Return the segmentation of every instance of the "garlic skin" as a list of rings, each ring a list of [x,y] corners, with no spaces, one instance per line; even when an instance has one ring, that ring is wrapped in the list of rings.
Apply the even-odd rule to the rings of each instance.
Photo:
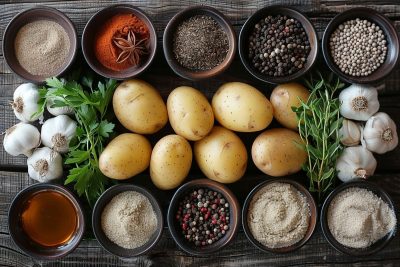
[[[342,126],[339,130],[340,140],[343,145],[348,146],[355,146],[359,144],[361,139],[361,134],[362,128],[359,124],[354,122],[350,120],[344,119],[343,122]]]
[[[42,117],[42,113],[32,117],[32,115],[38,111],[38,102],[40,97],[39,93],[38,88],[35,84],[31,83],[24,83],[17,87],[14,92],[13,97],[13,102],[11,103],[14,113],[17,118],[23,122],[32,122],[37,120]]]
[[[366,122],[365,127],[363,133],[363,138],[362,142],[365,147],[369,150],[376,153],[381,154],[385,153],[394,149],[398,144],[398,138],[396,126],[395,122],[390,118],[388,114],[380,112],[373,116]]]
[[[17,124],[6,130],[5,135],[3,142],[4,150],[9,154],[13,156],[17,156],[22,154],[28,157],[32,154],[33,149],[34,149],[40,145],[40,134],[38,129],[33,125],[22,122]]]
[[[59,115],[59,116],[46,120],[44,123],[41,130],[41,140],[44,145],[60,153],[64,153],[68,152],[69,148],[69,143],[74,136],[75,136],[76,132],[77,123],[66,115]]]
[[[67,106],[61,107],[52,107],[52,104],[53,106],[55,100],[57,100],[57,98],[49,98],[47,101],[46,105],[48,112],[54,116],[63,115],[70,115],[74,114],[74,112],[72,108]],[[51,90],[55,90],[53,89],[48,89]]]
[[[377,162],[371,152],[362,146],[356,146],[354,147],[348,147],[344,149],[341,155],[338,159],[336,163],[336,169],[338,172],[338,177],[341,181],[346,182],[359,178],[366,178],[373,175],[375,171],[377,166]]]
[[[34,151],[32,155],[28,158],[27,162],[29,175],[31,178],[40,182],[47,182],[56,179],[61,178],[63,171],[62,159],[61,155],[57,152],[47,147],[42,147],[44,148],[39,148]]]
[[[347,119],[351,119],[361,121],[366,121],[374,114],[379,110],[380,105],[378,99],[378,92],[374,87],[365,85],[354,84],[342,90],[339,95],[340,104],[340,114]]]

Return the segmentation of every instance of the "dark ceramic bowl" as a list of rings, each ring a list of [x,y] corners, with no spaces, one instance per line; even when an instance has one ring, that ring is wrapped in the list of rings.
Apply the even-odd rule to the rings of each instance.
[[[310,239],[315,229],[317,220],[318,213],[316,204],[314,199],[307,189],[302,185],[292,180],[286,179],[273,179],[262,182],[258,185],[250,192],[245,201],[242,211],[242,223],[244,230],[245,234],[252,244],[261,250],[265,252],[280,253],[284,253],[291,252],[300,248]],[[275,248],[271,248],[264,245],[255,239],[251,232],[249,228],[247,219],[248,215],[248,210],[251,202],[255,194],[260,190],[267,185],[276,182],[283,183],[287,183],[293,186],[300,191],[302,195],[306,197],[308,205],[309,205],[310,213],[309,225],[306,233],[303,239],[293,245],[287,247]]]
[[[305,15],[295,9],[281,6],[268,6],[259,10],[250,17],[245,23],[240,31],[238,48],[241,61],[249,73],[251,74],[256,78],[264,82],[275,84],[280,84],[292,81],[304,75],[314,64],[317,58],[319,49],[318,42],[318,37],[313,25]],[[262,19],[269,15],[285,15],[295,19],[300,22],[307,34],[311,49],[306,61],[302,69],[290,75],[275,77],[263,74],[253,67],[248,57],[248,53],[249,49],[248,44],[248,39],[256,24]]]
[[[131,78],[137,76],[146,70],[151,64],[156,54],[157,42],[157,37],[155,29],[151,20],[141,9],[128,4],[111,5],[103,9],[94,14],[87,23],[83,31],[82,38],[82,50],[85,59],[91,68],[100,75],[108,78],[119,79],[119,80]],[[137,66],[133,66],[125,70],[117,71],[108,68],[102,65],[97,59],[94,51],[94,43],[97,32],[105,22],[116,14],[132,14],[136,16],[145,23],[149,30],[150,36],[147,47],[149,52],[144,61]]]
[[[164,32],[163,41],[163,46],[164,54],[168,64],[175,73],[186,79],[193,80],[199,80],[212,77],[222,73],[229,67],[233,60],[236,52],[236,35],[232,26],[225,16],[214,8],[206,6],[193,6],[185,9],[176,14],[169,22]],[[204,15],[212,17],[222,28],[227,35],[229,45],[229,49],[225,59],[222,63],[212,69],[204,71],[197,71],[191,70],[180,65],[178,61],[177,61],[173,52],[173,40],[176,29],[182,22],[196,15]]]
[[[339,243],[333,236],[329,229],[328,224],[327,215],[329,207],[331,202],[337,195],[339,193],[346,189],[354,187],[363,188],[371,191],[387,203],[390,208],[395,211],[395,207],[393,202],[387,193],[381,188],[377,185],[366,181],[362,179],[358,179],[351,182],[344,183],[339,186],[333,191],[329,194],[324,203],[321,212],[320,221],[322,230],[325,237],[329,244],[338,251],[351,256],[355,256],[359,257],[366,256],[376,253],[384,248],[391,240],[395,235],[396,231],[396,227],[384,237],[375,243],[368,247],[360,249],[347,247]]]
[[[92,227],[96,238],[102,247],[109,252],[117,256],[124,258],[129,258],[141,255],[152,249],[158,242],[161,237],[164,225],[164,222],[160,205],[154,195],[144,188],[130,184],[119,184],[113,186],[104,192],[97,201],[94,207],[92,215]],[[134,249],[126,249],[112,242],[105,234],[101,225],[101,216],[105,207],[112,199],[112,198],[121,193],[128,191],[135,191],[142,194],[148,198],[156,215],[157,221],[158,222],[157,229],[151,237],[148,242],[141,246]]]
[[[47,260],[54,260],[65,256],[74,250],[79,244],[83,236],[85,228],[85,221],[81,206],[72,193],[62,186],[53,184],[43,183],[37,183],[26,188],[19,192],[13,200],[10,207],[8,215],[8,226],[11,237],[17,246],[25,253],[33,258]],[[43,247],[31,241],[22,228],[20,215],[28,199],[33,194],[41,191],[51,191],[60,193],[70,200],[77,212],[78,218],[77,228],[75,234],[68,243],[58,247]]]
[[[20,28],[29,23],[39,20],[50,20],[59,24],[64,28],[68,35],[70,40],[70,49],[65,62],[63,66],[56,70],[53,76],[59,76],[65,72],[72,64],[75,58],[78,44],[76,31],[74,25],[66,15],[54,8],[43,6],[40,6],[23,11],[14,17],[6,27],[3,37],[3,54],[7,64],[12,71],[23,79],[29,81],[36,83],[41,83],[45,81],[45,79],[50,77],[33,75],[27,72],[19,63],[16,57],[14,47],[14,41]]]
[[[200,256],[209,254],[218,251],[230,243],[234,238],[238,230],[239,226],[240,209],[238,201],[232,192],[225,186],[219,183],[209,179],[197,179],[186,183],[179,188],[175,193],[169,205],[167,219],[169,229],[173,238],[181,249],[190,254]],[[221,193],[230,205],[230,218],[229,229],[224,236],[213,244],[202,247],[198,247],[186,241],[181,233],[180,228],[176,220],[176,214],[180,200],[193,189],[208,188]]]
[[[390,73],[396,65],[399,55],[399,41],[397,31],[389,20],[384,16],[375,10],[368,8],[360,7],[351,9],[339,14],[332,19],[325,30],[322,41],[322,50],[326,63],[331,70],[344,80],[350,83],[372,83],[382,79],[390,74]],[[356,18],[365,19],[378,25],[384,33],[387,43],[388,50],[387,51],[386,59],[382,65],[372,73],[370,75],[361,77],[353,76],[343,73],[334,62],[329,49],[329,40],[331,35],[337,28],[341,24],[349,20],[356,19]]]

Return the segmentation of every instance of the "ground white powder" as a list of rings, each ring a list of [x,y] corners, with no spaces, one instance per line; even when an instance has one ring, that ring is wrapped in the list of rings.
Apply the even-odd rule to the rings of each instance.
[[[395,227],[396,223],[396,218],[393,210],[391,210],[387,203],[370,191],[362,188],[352,187],[340,192],[332,201],[329,206],[327,215],[329,229],[335,239],[340,243],[345,246],[353,248],[364,248],[368,247],[383,237]]]
[[[148,198],[142,194],[135,191],[127,191],[117,195],[107,204],[102,213],[101,220],[101,226],[106,236],[114,243],[124,248],[131,249],[139,247],[145,244],[151,237],[157,229],[157,218],[152,206]]]
[[[308,229],[310,216],[310,210],[305,196],[293,186],[287,183],[273,183],[267,185],[257,192],[252,199],[249,206],[248,217],[248,226],[254,238],[262,244],[270,248],[278,248],[290,246],[298,242],[303,239]]]

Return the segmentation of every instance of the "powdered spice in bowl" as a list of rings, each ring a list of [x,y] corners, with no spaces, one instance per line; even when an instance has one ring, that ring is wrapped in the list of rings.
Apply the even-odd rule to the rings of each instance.
[[[114,5],[101,10],[92,17],[88,22],[84,30],[82,37],[82,47],[84,56],[91,68],[99,74],[108,78],[121,79],[130,78],[136,76],[145,70],[151,63],[155,55],[157,42],[156,33],[151,21],[141,10],[130,5]]]

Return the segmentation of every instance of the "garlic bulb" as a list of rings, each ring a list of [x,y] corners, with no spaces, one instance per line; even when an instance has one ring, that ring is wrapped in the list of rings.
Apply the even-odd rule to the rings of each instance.
[[[52,107],[52,104],[53,106],[55,100],[57,100],[57,98],[49,98],[46,105],[48,112],[54,116],[62,115],[66,115],[70,114],[70,115],[74,113],[72,108],[68,106],[60,107]],[[48,89],[51,90],[55,90],[53,89]]]
[[[336,169],[338,172],[338,177],[341,181],[346,182],[350,181],[357,178],[366,178],[373,175],[377,166],[377,162],[371,152],[365,148],[361,146],[357,146],[353,147],[348,147],[344,149],[341,155],[338,159],[336,163]]]
[[[77,125],[75,121],[71,119],[66,115],[59,115],[59,116],[46,120],[44,123],[41,130],[41,140],[44,145],[55,150],[56,152],[64,153],[68,152],[69,147],[69,143],[74,136],[75,136],[76,130]]]
[[[340,138],[342,144],[346,146],[354,146],[359,144],[361,139],[361,126],[357,123],[354,122],[350,120],[344,119],[343,122],[342,126],[339,130]]]
[[[363,134],[363,145],[369,150],[376,153],[381,154],[385,153],[394,149],[398,144],[398,137],[395,123],[386,113],[380,112],[373,116],[366,122]]]
[[[6,130],[5,135],[3,142],[4,150],[9,154],[13,156],[17,156],[23,154],[29,157],[32,153],[32,150],[40,145],[40,134],[38,129],[33,125],[21,122],[17,124]]]
[[[29,83],[24,83],[17,87],[14,92],[13,97],[13,101],[11,104],[14,111],[15,116],[20,120],[24,122],[31,122],[36,120],[43,116],[42,114],[38,114],[34,116],[31,116],[38,111],[38,101],[40,97],[39,93],[38,88],[35,84]]]
[[[57,152],[47,147],[42,147],[44,148],[39,148],[35,150],[31,156],[27,159],[28,171],[29,175],[31,178],[40,182],[47,182],[51,180],[56,179],[61,177],[63,173],[62,159],[61,155]]]
[[[378,93],[374,87],[363,85],[354,84],[342,90],[339,95],[339,99],[341,103],[340,108],[340,114],[344,117],[350,119],[364,121],[368,120],[369,118],[379,110]]]

